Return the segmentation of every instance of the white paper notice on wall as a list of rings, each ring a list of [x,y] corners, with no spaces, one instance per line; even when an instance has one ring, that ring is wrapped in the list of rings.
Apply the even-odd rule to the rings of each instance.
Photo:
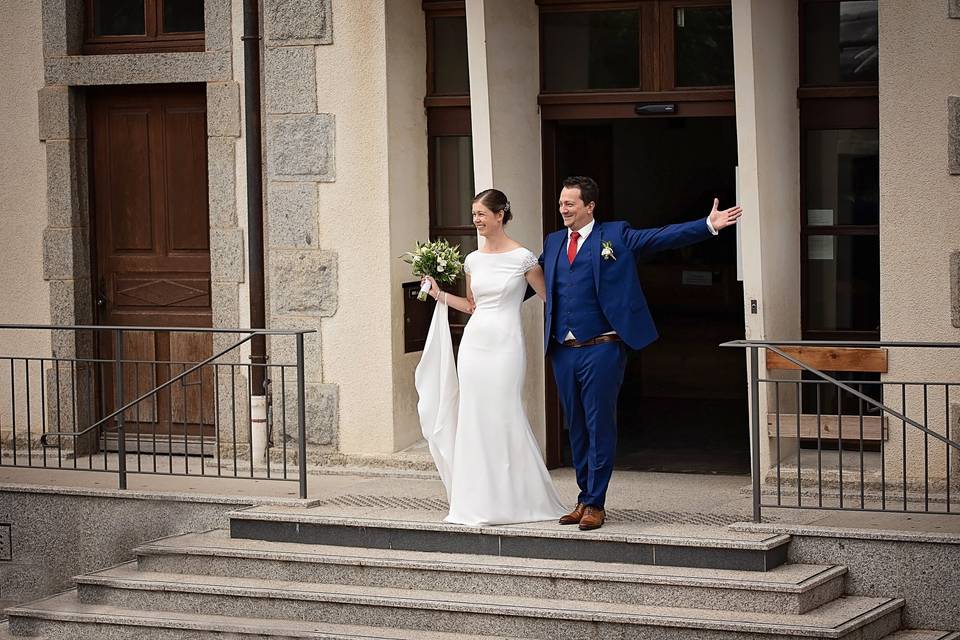
[[[833,209],[807,209],[807,226],[830,226],[835,224]]]
[[[813,260],[834,260],[835,252],[835,237],[826,235],[822,236],[812,235],[808,237],[808,259]]]
[[[698,286],[712,286],[713,282],[713,273],[710,271],[691,271],[683,270],[681,281],[683,285]]]

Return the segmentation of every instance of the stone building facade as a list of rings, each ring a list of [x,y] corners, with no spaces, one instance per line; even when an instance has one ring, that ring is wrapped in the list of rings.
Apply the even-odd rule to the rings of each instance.
[[[419,353],[406,351],[403,284],[412,278],[398,256],[431,233],[432,107],[468,107],[472,191],[495,185],[509,194],[518,218],[510,226],[515,239],[537,251],[553,214],[544,188],[560,169],[546,160],[547,122],[577,120],[560,99],[544,94],[543,14],[565,3],[548,0],[467,0],[461,3],[408,0],[262,0],[262,36],[266,303],[268,327],[315,329],[307,344],[308,440],[318,455],[390,455],[417,443],[419,436],[413,376]],[[212,327],[228,328],[249,325],[241,0],[203,0],[203,50],[84,54],[86,19],[84,0],[1,1],[6,20],[0,88],[6,97],[0,115],[0,145],[5,151],[0,212],[7,230],[0,239],[0,321],[72,325],[96,322],[97,283],[92,280],[88,95],[100,86],[204,86]],[[957,0],[879,0],[879,77],[873,90],[880,108],[879,336],[887,340],[958,341],[960,334],[960,227],[955,221],[960,182],[960,13]],[[713,95],[719,114],[734,118],[740,195],[746,211],[740,236],[743,332],[729,338],[794,339],[802,337],[801,164],[801,27],[797,13],[804,0],[717,0],[732,19],[733,84]],[[428,95],[436,65],[430,19],[462,15],[469,95],[450,97]],[[549,376],[540,357],[531,355],[525,392],[528,412],[542,445],[550,440]],[[956,358],[907,353],[891,361],[890,377],[960,378]],[[1,343],[5,348],[64,357],[91,354],[88,335],[70,334]],[[529,353],[542,344],[541,309],[530,303],[523,312]],[[278,344],[272,358],[289,359],[290,349]],[[768,444],[762,443],[765,466],[773,464]],[[650,93],[626,101],[665,99]]]

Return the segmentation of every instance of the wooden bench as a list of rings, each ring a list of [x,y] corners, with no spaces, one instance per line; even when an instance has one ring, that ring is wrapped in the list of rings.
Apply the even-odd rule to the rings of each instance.
[[[783,352],[815,369],[826,372],[846,371],[851,372],[886,373],[888,369],[888,353],[885,348],[810,347],[779,347]],[[799,438],[811,438],[832,439],[859,440],[861,436],[861,417],[857,415],[820,414],[819,419],[816,414],[799,414]],[[887,417],[864,415],[862,419],[863,439],[867,441],[887,440]],[[797,413],[781,412],[779,418],[779,433],[781,437],[798,437]],[[768,371],[783,370],[802,370],[797,365],[767,348],[766,353],[766,367]],[[773,437],[777,435],[777,413],[767,413],[768,436]]]

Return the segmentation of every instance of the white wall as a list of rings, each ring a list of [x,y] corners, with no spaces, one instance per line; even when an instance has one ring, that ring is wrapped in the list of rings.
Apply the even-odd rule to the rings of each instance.
[[[951,325],[949,255],[960,250],[960,178],[947,172],[947,95],[960,95],[960,20],[948,18],[946,3],[923,0],[880,0],[880,52],[879,106],[880,110],[880,232],[881,336],[884,341],[960,341],[960,329]],[[960,355],[957,351],[903,350],[891,350],[888,380],[960,382]],[[907,427],[908,475],[921,478],[924,471],[924,439],[917,430]],[[902,446],[902,426],[893,420],[887,450],[888,475],[900,469]],[[931,388],[928,395],[930,427],[943,433],[945,405],[942,389]],[[930,441],[930,472],[942,474],[945,463],[944,445]],[[923,421],[923,400],[921,391],[908,394],[907,414],[916,420]],[[900,387],[886,387],[885,396],[892,407],[899,408]],[[954,403],[960,401],[960,389],[954,386],[950,393]]]
[[[391,246],[391,293],[394,421],[393,448],[399,451],[422,438],[417,408],[418,397],[414,387],[414,371],[422,352],[404,354],[404,306],[401,284],[414,280],[410,266],[397,257],[412,249],[416,241],[426,241],[429,235],[427,144],[427,123],[423,101],[426,85],[426,47],[425,18],[419,0],[390,0],[386,6],[386,52],[389,185],[389,230]]]
[[[0,77],[4,97],[0,101],[0,323],[50,323],[49,285],[43,278],[42,233],[47,224],[46,197],[46,166],[44,145],[39,141],[38,91],[43,85],[43,70],[40,3],[15,0],[0,0]],[[51,351],[50,334],[45,331],[0,331],[0,356],[18,355],[49,356]],[[9,362],[0,359],[0,429],[10,425]],[[25,395],[18,393],[18,434],[23,427]],[[17,364],[18,390],[23,389],[22,364]],[[39,401],[33,410],[34,425],[40,421]],[[31,384],[39,384],[39,372],[31,377]]]
[[[336,115],[336,181],[319,185],[319,222],[320,244],[337,252],[339,275],[339,306],[336,314],[321,323],[323,380],[339,384],[339,445],[344,453],[388,453],[394,451],[393,305],[396,294],[393,287],[390,209],[388,149],[387,76],[385,17],[385,2],[333,0],[334,43],[316,48],[317,65],[318,111]]]

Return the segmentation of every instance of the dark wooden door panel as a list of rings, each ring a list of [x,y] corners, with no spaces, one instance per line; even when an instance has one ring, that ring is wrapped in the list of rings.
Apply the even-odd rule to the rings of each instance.
[[[164,109],[165,151],[167,161],[164,165],[167,190],[166,227],[168,255],[194,255],[198,257],[209,257],[209,240],[207,210],[205,109],[201,108],[178,107]]]
[[[211,327],[209,233],[207,198],[206,114],[205,93],[202,85],[106,88],[91,92],[89,103],[91,124],[93,200],[97,293],[104,303],[98,306],[98,321],[104,325],[192,327]],[[211,335],[134,331],[124,333],[124,402],[130,401],[212,354]],[[213,421],[213,371],[205,369],[125,412],[129,433],[164,434],[211,434]],[[114,408],[114,373],[104,366],[102,379],[107,412]],[[113,358],[113,344],[105,335],[99,350],[103,358]]]
[[[95,169],[103,189],[97,189],[99,210],[104,215],[98,238],[106,252],[103,257],[111,257],[116,254],[152,252],[155,248],[152,227],[151,184],[149,111],[141,109],[112,109],[103,114],[105,119],[101,126],[110,134],[108,140],[94,140],[95,148],[107,162],[95,162]]]

